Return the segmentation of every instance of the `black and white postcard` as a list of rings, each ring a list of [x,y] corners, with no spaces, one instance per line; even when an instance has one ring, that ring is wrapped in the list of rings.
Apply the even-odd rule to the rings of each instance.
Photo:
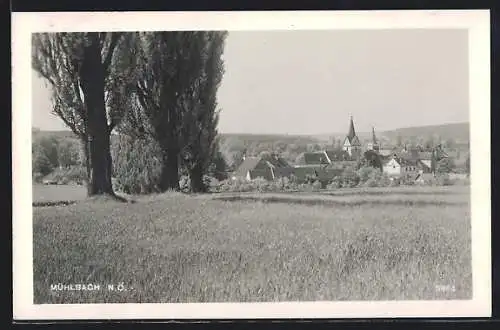
[[[490,80],[490,36],[489,11],[270,12],[134,12],[12,13],[13,115],[13,289],[14,319],[144,319],[474,317],[491,315]]]

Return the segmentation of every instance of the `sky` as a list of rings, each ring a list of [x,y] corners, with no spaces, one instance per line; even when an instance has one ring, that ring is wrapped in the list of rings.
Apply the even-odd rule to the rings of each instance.
[[[238,31],[229,33],[224,52],[225,74],[218,92],[218,100],[221,111],[219,129],[221,133],[284,134],[321,134],[348,132],[349,116],[353,116],[357,132],[369,132],[373,126],[378,131],[414,126],[434,125],[469,121],[468,36],[466,30],[444,30],[430,29],[409,30],[396,29],[390,30],[260,31]],[[32,126],[45,130],[55,130],[66,129],[61,120],[51,114],[50,94],[44,81],[32,71]]]

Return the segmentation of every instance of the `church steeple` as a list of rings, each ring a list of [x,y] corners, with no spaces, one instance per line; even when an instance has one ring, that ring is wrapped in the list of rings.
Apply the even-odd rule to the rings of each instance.
[[[368,142],[368,150],[379,151],[380,147],[377,141],[377,139],[375,133],[374,127],[372,127],[372,140],[369,144]]]
[[[350,141],[351,142],[356,135],[354,127],[353,118],[354,117],[350,116],[350,123],[349,127],[348,134],[347,136]]]
[[[377,140],[376,137],[374,127],[372,127],[372,142],[374,145],[377,144]]]

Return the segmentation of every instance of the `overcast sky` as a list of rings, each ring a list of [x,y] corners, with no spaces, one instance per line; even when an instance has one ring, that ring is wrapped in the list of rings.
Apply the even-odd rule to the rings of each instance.
[[[347,132],[349,115],[353,115],[357,131],[369,131],[373,125],[379,131],[403,127],[462,122],[469,122],[468,97],[468,50],[466,30],[388,30],[338,31],[275,31],[229,32],[224,55],[226,72],[218,94],[221,111],[219,131],[223,133],[316,134]],[[51,107],[50,96],[42,80],[33,71],[33,126],[46,130],[66,129],[61,121],[50,113]]]

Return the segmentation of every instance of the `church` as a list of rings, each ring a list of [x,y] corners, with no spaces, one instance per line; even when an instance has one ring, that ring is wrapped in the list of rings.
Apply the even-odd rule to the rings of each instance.
[[[369,143],[368,143],[363,147],[360,138],[357,136],[354,124],[353,118],[351,115],[347,134],[345,137],[340,149],[333,148],[321,151],[309,152],[305,152],[304,155],[303,164],[297,164],[297,166],[308,166],[332,164],[338,162],[354,162],[360,159],[365,151],[372,150],[378,153],[380,149],[380,145],[375,135],[374,127],[372,130],[372,137]]]
[[[347,136],[345,138],[341,149],[348,153],[351,159],[359,159],[363,153],[362,146],[360,140],[356,134],[354,126],[353,117],[350,117],[350,122]],[[366,150],[372,150],[376,152],[380,151],[380,146],[376,138],[375,133],[374,127],[372,127],[372,137],[371,141],[367,145]]]
[[[348,153],[350,157],[354,158],[358,158],[361,154],[361,144],[359,139],[357,135],[356,134],[354,126],[353,118],[351,115],[350,119],[350,123],[348,133],[344,140],[343,144],[342,149]]]

